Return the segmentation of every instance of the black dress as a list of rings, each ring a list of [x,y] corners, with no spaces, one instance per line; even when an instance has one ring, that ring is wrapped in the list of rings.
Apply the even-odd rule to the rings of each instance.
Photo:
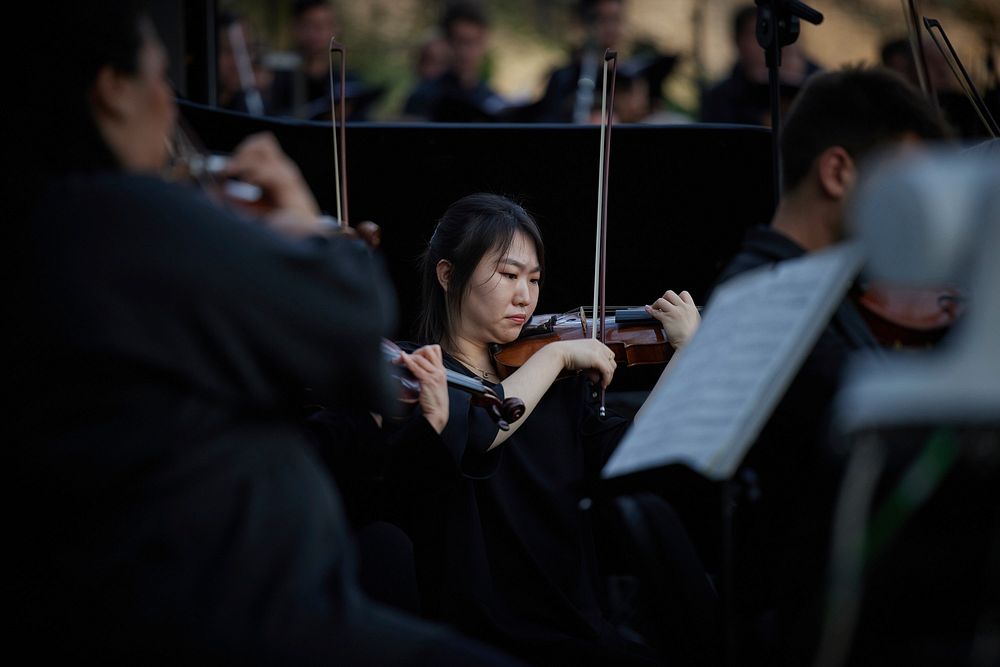
[[[354,242],[318,240],[290,243],[252,222],[225,213],[199,195],[149,176],[99,173],[74,176],[50,187],[22,227],[24,270],[19,287],[29,309],[18,316],[12,378],[22,400],[13,415],[15,437],[7,439],[16,501],[4,505],[15,516],[5,524],[17,542],[9,602],[18,615],[11,634],[35,656],[96,657],[105,661],[372,664],[436,662],[450,634],[370,604],[356,589],[352,551],[336,491],[302,439],[298,419],[304,386],[324,400],[361,406],[382,404],[379,341],[394,325],[394,302],[384,271],[366,248]]]
[[[538,664],[646,664],[648,651],[623,639],[605,618],[601,604],[592,516],[578,506],[584,487],[596,477],[626,429],[628,421],[613,415],[603,420],[597,417],[596,392],[584,375],[556,381],[521,428],[502,445],[489,450],[498,430],[483,410],[472,406],[464,393],[449,388],[450,420],[440,436],[424,428],[425,439],[411,438],[411,445],[430,451],[435,441],[449,453],[445,464],[439,459],[426,471],[411,463],[395,469],[396,489],[408,489],[407,478],[436,479],[439,483],[419,493],[404,490],[394,504],[400,524],[406,527],[414,542],[419,585],[429,614]],[[473,376],[462,364],[445,354],[445,364],[450,370]],[[492,386],[503,398],[502,384]],[[407,424],[411,436],[420,431]]]

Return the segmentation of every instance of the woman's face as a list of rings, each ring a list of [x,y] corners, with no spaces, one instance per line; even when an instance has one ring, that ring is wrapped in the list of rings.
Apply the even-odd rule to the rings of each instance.
[[[135,171],[160,171],[168,158],[167,143],[173,129],[176,115],[173,93],[167,79],[167,57],[150,24],[143,29],[144,38],[138,54],[137,67],[134,73],[118,72],[107,66],[99,75],[95,85],[93,108],[96,122],[105,140],[124,169]]]
[[[537,304],[541,272],[534,243],[525,233],[517,231],[507,252],[499,258],[496,252],[487,253],[479,262],[469,281],[462,303],[461,316],[455,333],[463,339],[482,344],[511,342],[517,338],[523,325],[532,315]]]
[[[142,152],[136,154],[142,162],[142,168],[157,170],[162,168],[167,159],[167,140],[171,133],[176,119],[176,111],[173,93],[167,78],[167,58],[163,48],[158,39],[153,34],[147,34],[140,54],[138,72],[136,72],[134,94],[137,101],[137,112],[134,118],[136,139],[141,142]]]

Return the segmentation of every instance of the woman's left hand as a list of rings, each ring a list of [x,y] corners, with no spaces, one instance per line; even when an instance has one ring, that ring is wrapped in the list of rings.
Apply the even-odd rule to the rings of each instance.
[[[658,320],[662,325],[672,346],[678,350],[689,342],[700,324],[701,317],[692,297],[687,291],[682,291],[679,295],[669,289],[663,296],[650,305],[645,306],[646,312]]]

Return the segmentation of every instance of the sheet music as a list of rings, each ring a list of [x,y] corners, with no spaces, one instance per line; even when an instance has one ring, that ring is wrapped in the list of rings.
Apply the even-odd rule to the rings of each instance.
[[[842,245],[829,250],[738,276],[718,288],[708,305],[703,322],[689,345],[681,351],[668,379],[656,386],[640,415],[604,468],[603,475],[608,478],[676,463],[684,464],[710,479],[726,479],[734,473],[842,299],[861,266],[861,252],[856,245]]]

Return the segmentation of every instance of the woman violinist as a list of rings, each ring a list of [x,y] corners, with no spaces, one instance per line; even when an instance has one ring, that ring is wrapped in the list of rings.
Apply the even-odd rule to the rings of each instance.
[[[520,397],[527,413],[504,432],[456,391],[449,391],[447,423],[439,433],[426,428],[427,439],[411,444],[430,450],[435,443],[449,453],[450,480],[438,493],[404,497],[395,506],[414,543],[420,589],[427,612],[537,664],[644,664],[655,661],[646,648],[624,639],[605,617],[601,602],[596,546],[590,515],[578,509],[580,489],[597,475],[629,423],[620,417],[597,418],[596,386],[607,386],[616,371],[611,349],[596,340],[563,341],[547,345],[501,383],[490,355],[490,345],[513,342],[535,309],[544,272],[544,250],[537,225],[521,207],[504,197],[476,193],[453,204],[439,221],[422,262],[424,307],[418,323],[421,342],[442,347],[441,363],[426,363],[420,371],[428,380],[448,369],[484,380],[501,395]],[[678,347],[691,337],[700,320],[690,295],[669,293],[648,308]],[[704,574],[696,564],[689,569],[704,583]],[[584,371],[558,382],[556,378],[568,371]],[[678,548],[695,560],[688,544]]]

